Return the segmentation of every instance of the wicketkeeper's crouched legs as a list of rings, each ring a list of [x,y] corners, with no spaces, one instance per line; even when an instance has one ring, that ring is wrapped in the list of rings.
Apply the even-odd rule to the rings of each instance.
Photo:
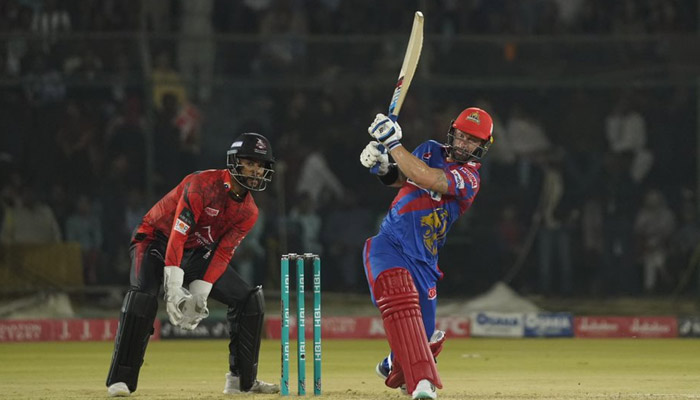
[[[395,358],[401,364],[405,377],[408,393],[412,393],[415,389],[418,382],[424,379],[429,381],[438,388],[442,388],[442,384],[436,367],[434,357],[429,345],[422,318],[418,294],[409,271],[402,268],[392,268],[383,272],[376,278],[373,290],[377,305],[380,309],[388,341]]]
[[[262,334],[265,302],[262,289],[259,285],[250,294],[246,302],[240,307],[230,307],[227,317],[229,323],[231,340],[229,346],[229,356],[230,372],[240,377],[240,391],[249,391],[255,382],[257,375],[259,353]]]
[[[134,392],[137,387],[139,372],[144,360],[144,356],[150,336],[153,332],[153,326],[157,311],[158,303],[155,295],[149,293],[132,289],[128,291],[123,302],[119,324],[115,339],[115,346],[111,366],[106,383],[108,387],[117,382],[125,382],[130,392]]]

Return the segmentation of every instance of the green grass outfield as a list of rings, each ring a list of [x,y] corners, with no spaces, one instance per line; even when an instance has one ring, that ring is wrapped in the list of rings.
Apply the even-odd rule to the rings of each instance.
[[[517,339],[509,340],[487,339],[449,339],[438,361],[445,389],[438,392],[441,399],[700,399],[700,339]],[[105,342],[77,343],[10,343],[0,344],[0,399],[93,399],[106,398],[105,380],[111,356],[112,344]],[[222,394],[227,363],[227,340],[152,342],[149,346],[138,389],[132,397],[144,399],[213,399],[230,397]],[[324,342],[323,387],[326,399],[407,399],[397,391],[386,388],[374,372],[374,365],[388,349],[384,340],[331,340]],[[266,340],[263,344],[259,377],[264,380],[278,382],[280,366],[279,342]],[[291,362],[291,392],[296,394],[296,365]],[[307,384],[311,389],[312,363],[307,361]],[[255,399],[278,399],[279,395],[256,395]]]

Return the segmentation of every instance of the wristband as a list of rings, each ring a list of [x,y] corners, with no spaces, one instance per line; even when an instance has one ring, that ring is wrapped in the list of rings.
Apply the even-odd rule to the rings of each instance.
[[[394,183],[398,180],[398,168],[397,164],[393,163],[388,165],[388,172],[384,175],[377,175],[378,179],[384,184],[388,186],[392,185]]]
[[[402,145],[398,140],[394,140],[385,144],[385,148],[386,147],[388,151],[390,151],[395,148]]]

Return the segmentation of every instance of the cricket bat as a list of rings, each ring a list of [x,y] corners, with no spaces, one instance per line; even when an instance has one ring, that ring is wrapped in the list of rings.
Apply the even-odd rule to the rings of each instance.
[[[423,40],[423,33],[424,17],[421,11],[416,11],[414,17],[412,28],[409,40],[402,65],[389,107],[388,116],[392,121],[396,121],[417,68],[422,48]]]
[[[424,17],[422,11],[416,11],[415,13],[411,32],[400,73],[392,96],[387,115],[393,122],[397,121],[398,116],[417,68],[422,48],[423,40],[423,33]],[[380,164],[378,163],[370,170],[375,174]],[[382,152],[384,147],[380,144],[379,148]]]

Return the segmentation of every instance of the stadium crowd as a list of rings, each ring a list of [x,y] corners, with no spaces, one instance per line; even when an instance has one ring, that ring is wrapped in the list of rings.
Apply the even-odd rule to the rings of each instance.
[[[238,250],[233,262],[253,282],[275,284],[278,255],[285,250],[318,252],[332,272],[324,275],[324,289],[365,291],[360,254],[364,240],[373,233],[392,196],[356,161],[368,138],[364,132],[373,115],[384,108],[393,82],[368,79],[375,73],[395,79],[413,10],[423,7],[428,20],[426,38],[439,37],[434,50],[428,45],[411,93],[400,118],[408,148],[428,138],[444,141],[448,122],[465,106],[474,103],[489,111],[496,121],[495,143],[482,169],[482,193],[443,251],[441,265],[451,278],[441,286],[449,294],[474,294],[511,273],[516,290],[549,295],[604,295],[700,292],[695,253],[700,243],[700,223],[697,216],[697,96],[692,85],[670,83],[680,59],[667,41],[633,42],[624,57],[604,43],[595,42],[584,62],[630,66],[640,58],[652,60],[658,85],[509,85],[505,73],[521,78],[546,73],[562,77],[582,64],[550,67],[559,60],[550,44],[528,67],[528,47],[506,38],[487,47],[490,38],[505,35],[552,38],[574,35],[604,39],[612,35],[694,34],[698,28],[696,2],[676,0],[576,1],[571,0],[421,1],[276,0],[260,1],[108,1],[8,0],[0,3],[0,240],[3,245],[73,241],[82,245],[85,283],[97,286],[127,283],[129,237],[151,203],[191,171],[223,167],[229,142],[241,132],[258,131],[270,138],[277,160],[274,190],[255,195],[262,218]],[[444,85],[439,78],[473,78],[499,71],[505,83],[491,87]],[[469,46],[489,48],[493,54],[473,55]],[[150,34],[146,47],[140,40],[140,30]],[[600,48],[612,53],[591,61]],[[421,84],[421,73],[434,79]]]

